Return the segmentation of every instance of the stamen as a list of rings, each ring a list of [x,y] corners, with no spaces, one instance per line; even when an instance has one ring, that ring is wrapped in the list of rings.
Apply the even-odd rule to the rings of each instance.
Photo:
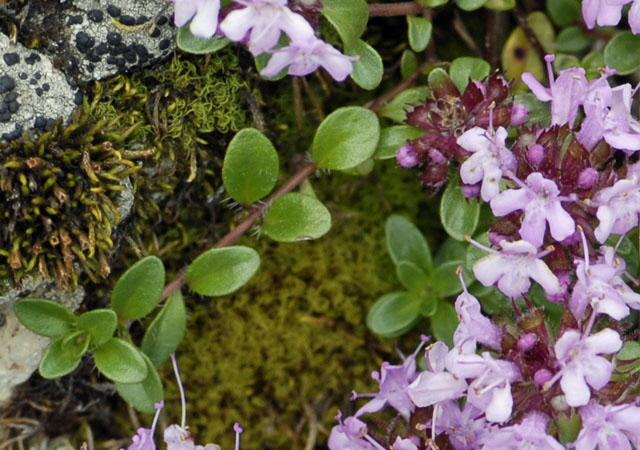
[[[240,434],[244,431],[240,424],[236,422],[233,427],[236,434],[235,441],[235,450],[240,450]]]
[[[186,400],[184,390],[181,379],[175,355],[175,353],[171,353],[171,359],[178,385],[180,393],[182,409],[181,426],[184,429],[186,425]]]

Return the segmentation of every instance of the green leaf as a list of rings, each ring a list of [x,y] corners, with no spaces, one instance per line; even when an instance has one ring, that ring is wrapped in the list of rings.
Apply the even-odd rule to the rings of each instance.
[[[226,295],[235,291],[247,283],[254,275],[260,264],[260,258],[256,251],[251,248],[243,246],[231,246],[229,247],[211,249],[198,256],[189,266],[185,279],[189,287],[201,295],[214,296]]]
[[[640,35],[635,35],[629,31],[622,31],[607,43],[604,49],[604,54],[605,62],[607,66],[616,70],[616,75],[628,75],[640,69]]]
[[[440,302],[437,296],[432,293],[434,292],[430,289],[425,289],[419,293],[420,304],[419,308],[419,312],[421,316],[428,317],[432,317],[436,313],[438,306]]]
[[[107,309],[97,309],[88,311],[79,316],[78,321],[78,328],[87,332],[91,338],[91,344],[95,346],[100,346],[102,345],[113,336],[117,326],[117,316],[114,311]]]
[[[579,0],[546,0],[546,8],[552,21],[560,27],[564,28],[577,22],[581,15],[581,8]]]
[[[177,349],[184,336],[186,328],[186,312],[181,292],[177,290],[168,298],[165,304],[146,330],[141,345],[141,350],[147,355],[154,366],[158,369]]]
[[[619,352],[616,356],[616,360],[626,361],[640,359],[640,343],[636,341],[627,341]]]
[[[400,261],[396,266],[396,272],[400,281],[403,285],[403,286],[409,290],[419,290],[425,287],[429,283],[430,279],[424,271],[414,263],[407,261]]]
[[[406,118],[406,112],[426,99],[429,94],[429,87],[417,87],[415,88],[410,88],[403,91],[396,96],[388,103],[379,110],[378,115],[381,117],[385,117],[402,124]]]
[[[410,49],[405,49],[402,54],[400,64],[402,78],[407,78],[417,70],[418,66],[418,60],[416,55]]]
[[[404,333],[410,329],[419,317],[419,302],[409,292],[393,292],[385,295],[378,299],[369,312],[367,318],[367,326],[375,333],[384,337],[396,337]]]
[[[421,137],[425,134],[424,130],[408,125],[396,125],[382,129],[381,132],[377,148],[373,156],[376,159],[387,159],[394,158],[399,148],[406,144],[407,140],[411,140]]]
[[[463,265],[463,260],[453,261],[449,261],[435,268],[430,278],[430,284],[437,293],[438,297],[444,298],[459,294],[463,289],[457,274],[457,268]],[[474,280],[472,279],[465,279],[465,283],[469,284]]]
[[[353,65],[353,70],[350,75],[356,84],[362,88],[368,90],[375,89],[380,83],[382,79],[384,69],[382,59],[378,52],[371,46],[367,43],[361,40],[357,40],[353,45],[346,47],[346,54],[357,58]]]
[[[54,338],[68,334],[76,329],[76,316],[71,312],[69,308],[51,300],[34,298],[19,300],[13,308],[18,319],[26,328],[35,333],[40,335]]]
[[[480,8],[488,1],[486,0],[455,0],[455,3],[463,10],[468,11],[472,11]]]
[[[460,92],[464,92],[469,81],[469,79],[478,80],[482,79],[489,75],[490,69],[490,65],[483,59],[471,57],[461,57],[455,59],[451,64],[449,71],[452,80]]]
[[[156,369],[146,355],[142,354],[147,370],[147,375],[143,381],[139,383],[116,383],[116,387],[120,396],[127,402],[140,412],[151,414],[155,412],[154,404],[160,401],[164,398],[163,385]]]
[[[578,26],[571,26],[562,30],[558,36],[556,42],[556,49],[561,52],[576,53],[583,51],[590,45],[591,39],[584,35]]]
[[[183,26],[177,30],[176,37],[176,45],[183,51],[194,54],[206,54],[214,52],[223,48],[228,45],[230,41],[228,39],[217,36],[207,39],[194,36],[191,32],[189,26]]]
[[[456,176],[448,182],[441,199],[440,208],[440,215],[443,226],[446,232],[456,240],[463,241],[466,235],[472,235],[477,226],[480,214],[480,205],[476,199],[466,199],[461,190]]]
[[[602,51],[592,51],[585,56],[582,60],[580,65],[585,69],[587,73],[586,75],[588,80],[592,80],[601,77],[600,68],[605,65],[604,58]]]
[[[224,186],[230,197],[242,204],[249,205],[269,194],[277,182],[279,166],[277,152],[269,139],[256,129],[252,128],[245,128],[236,134],[229,144],[224,160],[222,174]]]
[[[313,160],[319,168],[338,170],[348,169],[357,166],[372,156],[376,149],[380,133],[380,128],[378,119],[374,113],[368,109],[361,107],[353,106],[340,108],[331,113],[319,126],[313,140],[312,147],[312,154]]]
[[[385,230],[387,247],[392,260],[397,266],[402,261],[406,261],[414,264],[428,275],[432,270],[432,258],[430,249],[426,240],[422,233],[413,224],[403,217],[398,215],[392,215],[387,220]]]
[[[138,319],[147,315],[154,309],[159,301],[164,288],[165,280],[165,271],[162,261],[154,256],[148,256],[138,261],[125,272],[118,280],[112,292],[111,299],[112,308],[121,319]]]
[[[354,47],[357,41],[365,30],[369,16],[368,7],[364,0],[322,0],[323,7],[321,11],[323,15],[333,26],[341,37],[343,42],[346,47]]]
[[[87,351],[90,340],[90,336],[86,331],[82,330],[78,330],[74,332],[62,337],[61,347],[63,351],[71,355],[80,357]]]
[[[453,335],[457,327],[459,322],[457,314],[452,304],[446,301],[439,301],[435,314],[431,318],[431,331],[436,340],[445,342],[451,348],[453,344]]]
[[[115,382],[124,383],[138,383],[143,381],[147,376],[147,367],[142,353],[135,347],[122,339],[116,338],[111,338],[105,344],[94,351],[94,361],[99,371],[105,376]]]
[[[435,7],[443,5],[449,2],[447,1],[449,0],[417,0],[417,2],[423,6],[430,7]]]
[[[316,239],[328,232],[331,226],[331,214],[324,205],[316,199],[300,193],[288,193],[273,203],[265,216],[261,231],[272,239],[282,242],[292,242]]]
[[[488,9],[499,11],[506,11],[510,10],[514,8],[516,4],[516,0],[489,0],[485,3],[484,7]]]
[[[50,379],[61,377],[73,371],[78,365],[83,356],[68,345],[63,345],[66,336],[61,336],[51,342],[45,351],[39,365],[39,373],[43,378]]]
[[[410,46],[413,51],[418,52],[425,50],[431,38],[432,32],[432,23],[428,20],[422,17],[414,16],[407,16],[408,28],[408,37]]]

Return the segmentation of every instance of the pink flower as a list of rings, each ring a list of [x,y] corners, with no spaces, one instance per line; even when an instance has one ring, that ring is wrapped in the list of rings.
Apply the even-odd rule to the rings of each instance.
[[[177,27],[181,27],[191,20],[190,27],[191,33],[195,36],[203,38],[210,38],[216,33],[220,8],[220,0],[173,0],[175,4],[174,22]]]

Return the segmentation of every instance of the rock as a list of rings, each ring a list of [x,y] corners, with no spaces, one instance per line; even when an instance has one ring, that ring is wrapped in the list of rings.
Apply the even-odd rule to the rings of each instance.
[[[50,129],[58,118],[69,118],[82,98],[77,86],[72,87],[67,82],[63,73],[54,68],[50,59],[37,51],[28,49],[20,44],[12,45],[7,36],[0,34],[0,54],[3,58],[0,62],[0,128],[0,139],[9,140],[18,138],[25,129],[35,134]]]
[[[83,288],[78,286],[70,293],[56,288],[54,281],[40,278],[27,277],[23,280],[21,288],[12,288],[6,283],[0,290],[0,342],[2,342],[2,350],[0,354],[0,405],[8,401],[15,386],[27,380],[38,367],[40,359],[51,339],[35,334],[23,327],[15,316],[13,308],[16,301],[25,297],[39,297],[60,302],[73,310],[77,309],[84,298],[85,292]]]

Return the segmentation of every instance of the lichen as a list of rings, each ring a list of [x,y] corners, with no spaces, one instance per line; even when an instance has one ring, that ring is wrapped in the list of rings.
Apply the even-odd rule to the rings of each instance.
[[[369,372],[381,362],[380,351],[387,357],[392,347],[369,335],[364,324],[367,311],[377,297],[399,287],[396,278],[389,273],[391,265],[384,243],[384,221],[391,212],[399,210],[415,216],[419,209],[432,206],[418,188],[386,161],[368,180],[339,176],[313,181],[333,214],[333,229],[319,241],[280,245],[263,238],[257,242],[247,239],[242,243],[255,247],[262,257],[262,267],[251,283],[235,295],[191,304],[188,335],[179,352],[179,362],[186,386],[188,402],[188,423],[200,443],[217,442],[225,448],[233,448],[232,424],[238,420],[245,429],[242,446],[244,450],[265,449],[303,448],[313,426],[318,427],[317,449],[324,445],[338,409],[349,411],[349,397],[352,389],[367,393],[375,388]],[[167,404],[177,406],[166,410],[170,420],[177,420],[179,412],[177,392],[174,383],[167,383]]]

